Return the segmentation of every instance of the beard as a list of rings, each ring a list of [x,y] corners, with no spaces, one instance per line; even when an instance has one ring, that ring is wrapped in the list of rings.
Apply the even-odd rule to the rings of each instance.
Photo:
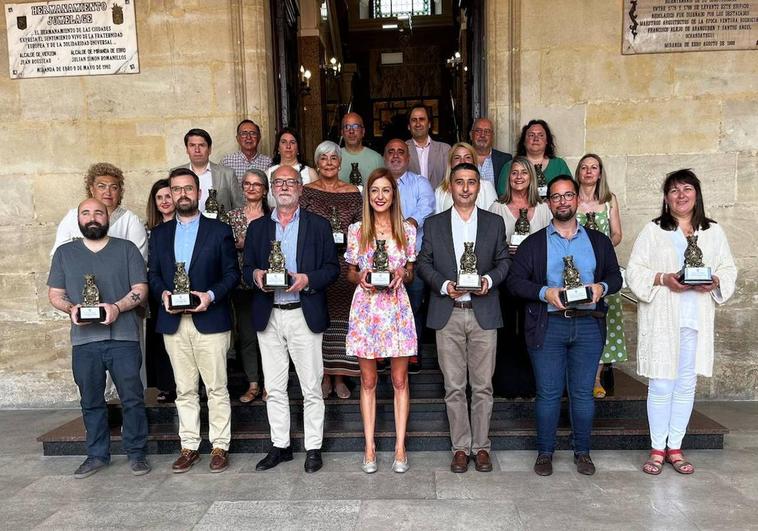
[[[103,224],[93,221],[83,225],[79,222],[79,228],[84,238],[91,240],[98,240],[103,239],[107,235],[109,228],[109,223]]]
[[[177,202],[175,206],[176,212],[184,216],[191,216],[197,213],[198,209],[198,202],[187,198],[185,201],[184,198],[180,198]]]
[[[557,220],[562,222],[571,220],[575,217],[576,213],[576,209],[571,209],[571,208],[564,212],[557,210],[553,213],[553,217]]]

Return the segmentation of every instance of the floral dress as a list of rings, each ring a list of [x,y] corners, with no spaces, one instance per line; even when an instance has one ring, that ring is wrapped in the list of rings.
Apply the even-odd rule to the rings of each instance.
[[[628,357],[623,326],[623,316],[621,295],[618,293],[604,297],[609,308],[606,317],[607,330],[606,333],[606,340],[600,363],[610,363],[627,361]],[[610,238],[610,230],[609,215],[610,205],[608,202],[602,211],[596,212],[595,221],[600,231]],[[587,219],[585,213],[577,212],[577,219],[580,224],[584,225]]]
[[[417,339],[414,318],[405,286],[401,284],[397,290],[379,290],[371,292],[358,287],[355,291],[351,305],[346,345],[347,355],[367,359],[376,359],[417,356]],[[394,271],[408,262],[415,262],[416,257],[415,248],[416,232],[414,226],[403,222],[407,242],[405,248],[399,248],[393,238],[389,239],[386,244],[390,270]],[[350,225],[348,229],[348,241],[345,259],[347,263],[358,266],[359,270],[369,269],[373,262],[374,244],[364,251],[359,250],[361,222]]]

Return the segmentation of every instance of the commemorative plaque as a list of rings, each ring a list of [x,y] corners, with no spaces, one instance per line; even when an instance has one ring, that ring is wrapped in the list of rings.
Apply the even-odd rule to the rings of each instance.
[[[187,310],[195,308],[200,304],[200,300],[198,296],[190,292],[190,280],[186,271],[184,262],[175,262],[174,286],[174,290],[170,296],[169,305],[169,310]]]
[[[684,266],[678,275],[678,280],[681,284],[694,285],[709,284],[713,282],[711,268],[704,265],[702,251],[697,245],[698,235],[687,236],[687,247],[684,253]]]
[[[527,216],[528,210],[527,208],[519,208],[519,216],[515,225],[515,231],[510,240],[510,246],[518,247],[530,234],[530,223]]]
[[[583,285],[581,281],[580,274],[573,261],[573,256],[570,255],[563,258],[564,264],[563,279],[565,290],[560,292],[560,299],[563,305],[568,308],[588,303],[592,301],[592,292],[590,287]]]
[[[464,242],[464,250],[460,260],[460,267],[457,278],[456,287],[456,291],[480,291],[482,288],[481,277],[478,273],[477,268],[477,258],[474,252],[474,242]]]
[[[281,241],[271,241],[271,250],[269,256],[269,268],[264,275],[264,287],[267,289],[281,289],[289,287],[289,277],[285,265],[285,258],[281,248]]]
[[[82,303],[77,311],[77,315],[79,322],[103,322],[106,317],[105,309],[100,304],[100,297],[99,290],[95,283],[95,276],[92,274],[84,274],[85,284],[82,293]]]
[[[389,260],[386,248],[386,240],[376,240],[376,249],[373,256],[373,262],[372,271],[368,273],[367,280],[368,282],[378,289],[386,289],[389,285],[391,281],[391,274],[389,266]]]

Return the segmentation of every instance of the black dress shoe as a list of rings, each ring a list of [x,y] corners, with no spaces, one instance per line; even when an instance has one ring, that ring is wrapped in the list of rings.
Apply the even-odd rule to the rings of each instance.
[[[306,457],[304,465],[304,469],[306,473],[312,473],[317,471],[321,469],[323,465],[320,449],[314,449],[312,450],[307,450]]]
[[[290,461],[293,459],[293,455],[291,447],[283,448],[273,447],[264,458],[256,464],[256,471],[264,471],[272,468],[283,462]]]
[[[553,473],[552,460],[552,454],[539,454],[534,465],[534,470],[537,475],[544,476],[548,476]]]

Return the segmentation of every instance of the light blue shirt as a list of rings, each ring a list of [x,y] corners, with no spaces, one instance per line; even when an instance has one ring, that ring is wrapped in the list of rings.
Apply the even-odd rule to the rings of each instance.
[[[191,264],[191,260],[194,248],[199,227],[200,214],[197,214],[194,218],[183,221],[178,215],[176,219],[176,229],[174,243],[174,253],[176,262],[185,262],[185,270],[189,272]]]
[[[299,220],[300,208],[297,209],[292,219],[285,227],[280,224],[278,217],[278,209],[274,208],[271,213],[271,219],[275,222],[276,228],[276,240],[281,242],[282,252],[285,258],[285,267],[288,272],[297,273],[297,245],[299,229]],[[274,304],[286,304],[298,302],[300,301],[299,293],[287,293],[285,289],[277,289],[274,293]]]
[[[402,213],[404,219],[412,218],[417,222],[416,253],[420,251],[423,238],[423,228],[425,219],[434,213],[435,209],[435,197],[434,192],[428,179],[407,170],[397,181],[400,198]]]
[[[564,267],[563,258],[567,256],[573,256],[574,264],[579,272],[582,284],[589,285],[594,283],[596,263],[594,252],[591,242],[585,228],[577,222],[574,234],[568,239],[562,236],[551,222],[546,228],[547,246],[547,285],[540,290],[539,296],[542,301],[546,303],[545,294],[549,287],[563,287],[563,271]],[[578,309],[594,309],[596,305],[592,303],[577,306]],[[559,310],[555,306],[548,304],[548,312]],[[607,285],[601,283],[605,291],[607,291]]]
[[[478,167],[480,174],[481,178],[489,181],[496,185],[495,180],[494,169],[492,161],[492,155],[490,154],[484,161],[482,165]]]

